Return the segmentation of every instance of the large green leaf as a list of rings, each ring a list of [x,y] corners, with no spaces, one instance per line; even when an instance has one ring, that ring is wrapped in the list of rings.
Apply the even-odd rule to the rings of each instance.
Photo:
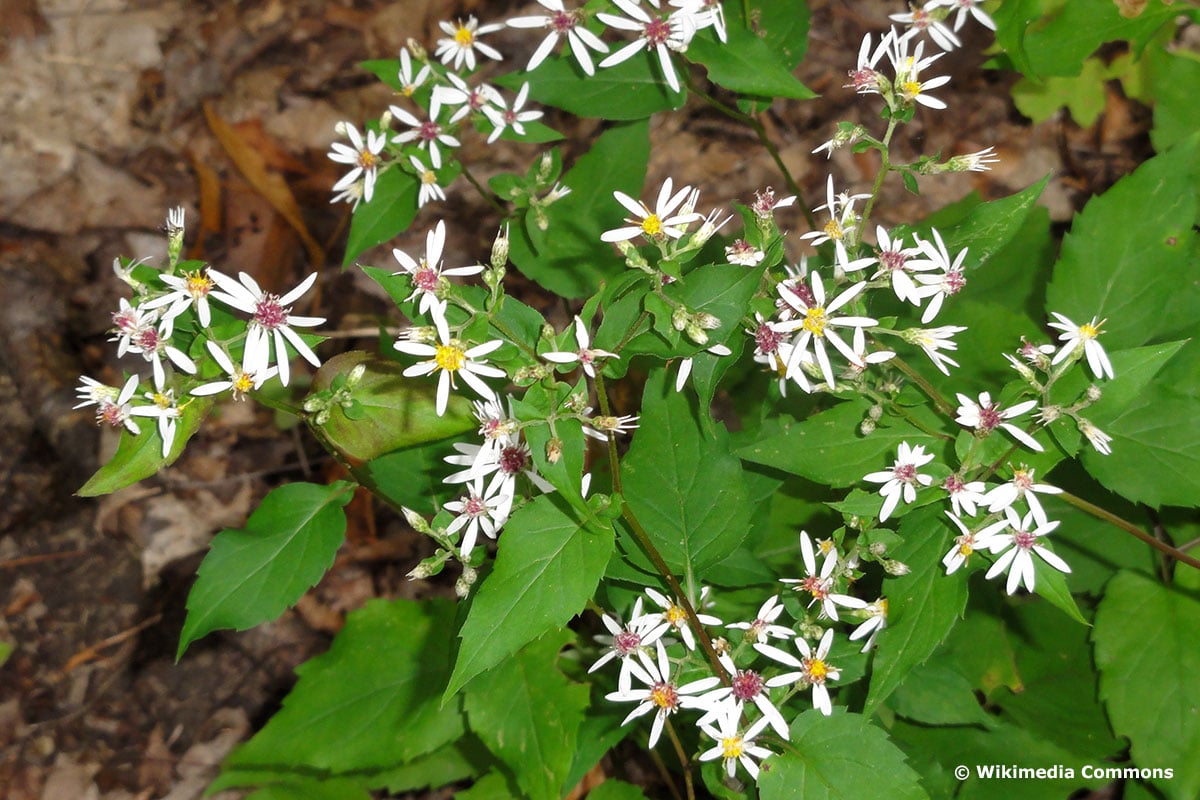
[[[768,46],[776,55],[780,64],[789,71],[799,65],[806,53],[811,13],[807,0],[753,0],[753,3],[727,3],[724,7],[730,28],[748,28]]]
[[[298,683],[266,726],[228,758],[223,769],[233,777],[221,780],[224,786],[245,784],[237,779],[239,772],[261,780],[268,770],[282,777],[290,774],[353,775],[373,785],[379,785],[372,775],[385,776],[391,768],[431,752],[464,734],[463,716],[456,706],[440,707],[438,693],[449,667],[450,631],[456,611],[453,603],[441,600],[423,602],[374,600],[350,615],[328,651],[297,668]]]
[[[841,403],[802,422],[794,422],[785,417],[764,422],[757,441],[739,449],[736,454],[745,460],[769,466],[833,487],[845,487],[861,483],[864,475],[891,466],[900,442],[926,446],[927,450],[935,449],[938,440],[903,419],[887,418],[889,425],[880,424],[869,436],[860,435],[859,428],[871,405],[867,400],[857,399]]]
[[[249,795],[245,800],[370,800],[370,794],[359,782],[346,779],[336,779],[328,781],[315,778],[296,777],[284,782],[269,785]]]
[[[668,566],[678,574],[696,575],[730,555],[746,537],[751,510],[739,460],[729,451],[728,433],[718,424],[709,433],[701,428],[688,396],[675,392],[664,369],[656,369],[647,382],[642,403],[640,426],[622,465],[623,493],[630,509],[639,520]]]
[[[1154,105],[1154,124],[1151,130],[1151,139],[1156,151],[1162,152],[1194,135],[1200,128],[1200,105],[1195,102],[1194,86],[1200,85],[1200,61],[1193,52],[1182,50],[1173,53],[1157,46],[1146,52],[1150,65]]]
[[[870,714],[908,677],[913,668],[925,662],[943,641],[963,613],[967,597],[966,578],[960,574],[946,576],[941,561],[957,531],[951,529],[940,506],[921,508],[906,516],[899,531],[905,540],[890,556],[910,566],[911,572],[905,576],[885,578],[882,593],[888,600],[888,625],[879,635],[864,712]]]
[[[1106,320],[1100,342],[1109,349],[1129,348],[1183,332],[1194,325],[1194,310],[1200,306],[1200,282],[1194,281],[1196,244],[1192,228],[1197,219],[1198,201],[1195,186],[1200,174],[1200,139],[1194,139],[1148,161],[1100,196],[1092,199],[1074,221],[1070,235],[1066,237],[1047,292],[1046,310],[1061,313],[1080,325],[1095,316]]]
[[[711,35],[697,36],[690,44],[687,53],[688,58],[705,66],[710,80],[729,90],[755,96],[800,99],[814,98],[816,94],[797,79],[781,64],[778,56],[764,40],[740,25],[731,25],[728,29],[728,41],[724,44]]]
[[[614,542],[611,527],[597,532],[595,524],[584,530],[569,512],[561,508],[550,495],[540,497],[513,514],[499,539],[495,568],[479,589],[460,632],[462,645],[444,697],[449,698],[474,677],[502,662],[518,650],[552,628],[564,626],[591,598],[608,561]]]
[[[929,797],[918,782],[918,775],[907,763],[904,753],[889,741],[886,733],[859,714],[839,713],[826,717],[815,709],[801,714],[791,725],[790,740],[783,753],[765,761],[758,782],[761,800],[860,800],[867,797],[886,797],[895,800],[916,800]]]
[[[217,629],[243,630],[273,619],[296,602],[306,590],[317,583],[331,565],[345,534],[345,518],[342,508],[352,497],[354,484],[339,482],[325,486],[307,483],[286,484],[272,491],[249,518],[243,530],[226,529],[214,538],[210,551],[201,565],[187,601],[188,613],[182,631],[176,659],[182,656],[190,643]]]
[[[176,460],[182,453],[188,441],[196,432],[212,407],[214,401],[208,397],[191,398],[183,408],[177,424],[174,441],[167,457],[162,456],[163,441],[152,418],[140,418],[139,423],[140,433],[135,435],[123,429],[117,451],[77,492],[80,496],[92,497],[111,493],[153,475]]]
[[[476,427],[469,399],[452,393],[445,415],[436,415],[436,380],[432,378],[407,378],[402,375],[404,365],[374,356],[364,351],[349,351],[326,361],[314,380],[314,392],[329,389],[337,375],[346,376],[357,366],[363,366],[366,371],[350,392],[357,410],[352,419],[339,404],[331,407],[329,420],[319,428],[325,437],[345,455],[358,460],[369,460],[396,450],[450,437]]]
[[[611,245],[600,240],[600,235],[606,230],[620,226],[624,213],[623,208],[612,195],[617,190],[636,197],[642,190],[649,153],[648,124],[643,121],[613,126],[600,135],[587,153],[579,158],[561,181],[572,190],[567,196],[544,208],[545,229],[527,211],[523,224],[519,221],[510,227],[510,258],[521,272],[551,292],[568,297],[583,297],[594,292],[604,279],[620,274],[625,268],[623,260]]]
[[[351,264],[363,252],[392,238],[408,228],[418,213],[419,177],[394,167],[383,172],[377,177],[372,202],[361,203],[354,213],[348,235],[343,266]]]
[[[617,121],[644,119],[657,112],[680,108],[686,100],[686,92],[673,93],[665,83],[656,54],[641,52],[617,65],[598,70],[591,77],[578,70],[572,58],[562,55],[550,57],[533,71],[512,73],[496,79],[497,84],[514,90],[527,80],[530,85],[530,97],[536,102],[557,107],[581,117],[598,117],[606,120]]]
[[[1173,768],[1173,779],[1152,781],[1166,797],[1187,800],[1200,796],[1200,762],[1194,757],[1200,750],[1200,604],[1193,595],[1181,593],[1139,573],[1122,571],[1109,584],[1099,606],[1092,635],[1096,665],[1100,673],[1099,691],[1115,732],[1130,739],[1132,761],[1140,768]]]
[[[574,637],[569,630],[547,633],[509,659],[474,679],[464,690],[464,705],[471,729],[514,773],[527,798],[555,800],[562,795],[564,781],[573,759],[578,732],[589,697],[587,686],[570,681],[555,667],[559,650]]]
[[[997,200],[978,204],[958,223],[945,230],[939,229],[952,256],[964,248],[970,249],[966,261],[969,280],[972,272],[985,264],[991,257],[1004,249],[1020,232],[1027,218],[1033,210],[1050,177],[1048,176],[1019,192]],[[919,231],[926,226],[918,226]]]
[[[1026,32],[1024,43],[1034,76],[1077,75],[1083,63],[1101,44],[1116,40],[1131,41],[1137,46],[1144,45],[1163,24],[1181,13],[1180,9],[1161,0],[1151,0],[1146,9],[1137,16],[1130,18],[1121,16],[1117,3],[1105,2],[1066,2],[1059,13],[1046,24]]]

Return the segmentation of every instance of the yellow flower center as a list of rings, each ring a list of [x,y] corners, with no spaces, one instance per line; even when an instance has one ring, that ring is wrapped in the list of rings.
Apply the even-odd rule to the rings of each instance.
[[[644,233],[648,236],[654,236],[660,234],[662,230],[662,222],[656,214],[650,214],[641,222],[641,227]]]
[[[416,87],[412,84],[408,84],[402,88],[401,93],[406,97],[412,97],[415,92]]]
[[[912,99],[919,95],[921,90],[921,84],[916,81],[908,80],[910,81],[905,81],[900,85],[905,98]]]
[[[802,327],[816,336],[822,336],[828,321],[824,307],[815,307],[807,310],[805,318]]]
[[[461,348],[454,345],[437,345],[434,359],[437,366],[441,369],[452,372],[462,369],[466,362],[466,358],[465,351]]]
[[[664,613],[664,617],[675,627],[679,627],[686,619],[686,613],[683,609],[676,605],[672,604]]]
[[[824,227],[823,230],[831,239],[840,240],[844,237],[844,232],[839,222],[832,218]]]
[[[1079,327],[1080,339],[1095,339],[1101,332],[1097,326],[1090,323],[1085,323]]]
[[[465,27],[460,26],[457,30],[454,36],[454,39],[457,44],[463,47],[469,47],[473,45],[474,39],[474,33]]]
[[[723,738],[721,743],[722,747],[722,754],[725,759],[732,759],[739,758],[743,755],[744,749],[743,739],[739,736]]]
[[[811,683],[821,683],[825,680],[829,670],[827,664],[821,659],[814,658],[807,660],[806,672]]]
[[[233,384],[233,391],[235,395],[239,395],[247,393],[253,389],[254,377],[252,373],[247,373],[239,370],[234,377]]]
[[[152,400],[156,406],[162,409],[169,408],[172,402],[171,397],[165,394],[159,392],[155,392],[152,397]]]
[[[185,273],[185,285],[187,292],[194,298],[198,298],[206,296],[212,288],[214,284],[212,280],[205,274],[199,271],[193,272]]]
[[[677,693],[670,684],[658,684],[650,691],[650,698],[654,704],[660,708],[671,710],[675,708],[679,701]]]
[[[831,539],[827,539],[818,541],[818,548],[823,555],[827,555],[833,548],[833,543]]]
[[[367,150],[361,150],[358,155],[358,165],[365,169],[369,169],[375,166],[378,160],[375,154]]]
[[[428,185],[432,185],[437,183],[437,177],[434,171],[430,170],[426,170],[421,174],[420,179],[423,184]]]
[[[973,548],[971,544],[967,542],[964,542],[959,545],[958,551],[961,555],[965,557],[969,557],[973,552]]]

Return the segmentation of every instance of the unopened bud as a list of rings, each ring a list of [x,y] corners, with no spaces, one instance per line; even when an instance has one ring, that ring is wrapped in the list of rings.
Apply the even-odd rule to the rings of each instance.
[[[330,412],[328,408],[324,408],[318,412],[314,420],[317,425],[322,426],[328,424],[330,417]]]
[[[407,573],[406,577],[411,580],[422,580],[431,576],[433,572],[429,565],[424,562],[421,562],[413,569]]]
[[[520,385],[528,385],[543,379],[549,374],[548,370],[542,365],[528,365],[518,369],[514,375],[514,382]]]
[[[380,116],[379,124],[382,131],[390,127],[393,118],[393,114],[389,108],[384,110]]]
[[[354,366],[346,378],[345,389],[352,389],[358,385],[366,371],[366,364],[361,363]]]
[[[900,561],[889,559],[883,559],[881,562],[884,569],[888,574],[896,577],[907,575],[911,571],[908,565]]]
[[[684,331],[691,322],[691,315],[686,308],[679,306],[674,309],[672,316],[672,324],[676,331]]]
[[[493,268],[500,270],[507,264],[510,246],[508,235],[508,223],[501,227],[493,243],[491,251],[491,264]]]
[[[886,554],[887,546],[882,542],[872,542],[868,548],[870,553],[877,558],[881,557]]]
[[[1100,387],[1094,384],[1089,386],[1086,392],[1085,397],[1088,403],[1094,403],[1100,400],[1102,395],[1102,391]]]
[[[340,121],[335,124],[335,133],[339,136],[343,137],[347,136],[348,132],[348,123],[345,121]]]
[[[713,650],[719,655],[728,654],[732,649],[728,640],[723,637],[717,637],[712,639]]]
[[[563,450],[563,443],[561,439],[554,437],[545,444],[545,457],[550,464],[556,464],[561,458]]]
[[[176,207],[169,210],[167,218],[166,228],[168,239],[168,259],[169,267],[173,270],[178,261],[181,252],[185,230],[184,222],[185,218],[183,207]]]
[[[720,326],[721,322],[719,318],[714,315],[703,312],[701,312],[693,316],[694,322],[702,328],[708,330],[715,330]]]
[[[883,411],[882,405],[876,404],[869,408],[868,412],[868,416],[872,421],[877,421],[882,417]]]
[[[406,46],[412,56],[419,61],[426,61],[428,56],[426,51],[419,41],[413,38],[409,38],[406,43]]]
[[[455,583],[454,591],[457,597],[461,599],[465,599],[470,594],[471,584],[465,581],[461,576]]]
[[[684,331],[688,337],[695,343],[699,345],[706,345],[708,341],[708,336],[704,329],[692,319],[686,325]]]
[[[506,274],[506,268],[502,265],[483,271],[482,278],[485,284],[489,289],[494,291],[497,287],[501,285]]]
[[[564,404],[570,412],[578,414],[583,413],[587,406],[587,398],[585,394],[581,393],[573,393],[567,399]]]
[[[537,183],[543,183],[548,180],[553,167],[553,158],[550,151],[542,152],[539,162],[537,177]]]
[[[312,414],[320,411],[324,409],[328,406],[328,398],[320,395],[315,395],[305,399],[302,407],[305,412]]]
[[[876,422],[869,418],[864,420],[859,424],[860,431],[863,436],[869,436],[876,430]]]
[[[402,507],[402,511],[405,518],[408,523],[415,531],[426,534],[430,533],[431,529],[425,518],[417,512],[407,507]]]
[[[813,641],[817,641],[824,635],[824,628],[806,619],[799,624],[799,633],[806,639]]]

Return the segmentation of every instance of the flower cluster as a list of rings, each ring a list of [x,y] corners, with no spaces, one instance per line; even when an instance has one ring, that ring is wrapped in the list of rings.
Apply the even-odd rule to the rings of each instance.
[[[76,408],[95,406],[96,421],[140,436],[141,430],[135,417],[156,418],[162,457],[167,459],[174,446],[178,425],[189,402],[184,396],[210,396],[230,392],[235,399],[260,388],[266,380],[277,376],[283,385],[289,384],[292,350],[314,366],[321,364],[311,347],[294,328],[310,328],[322,324],[325,319],[292,314],[293,306],[316,281],[316,273],[310,274],[299,286],[281,295],[264,291],[252,277],[242,271],[236,280],[202,263],[178,261],[184,234],[183,210],[177,207],[168,214],[168,264],[160,271],[141,263],[114,261],[114,273],[134,291],[134,303],[122,298],[113,318],[112,341],[116,342],[118,356],[138,356],[151,367],[152,390],[138,394],[141,377],[132,374],[119,389],[82,376]],[[217,366],[224,377],[204,381],[209,363]],[[220,322],[214,320],[212,300],[225,308]],[[241,312],[247,318],[239,320],[227,311]]]

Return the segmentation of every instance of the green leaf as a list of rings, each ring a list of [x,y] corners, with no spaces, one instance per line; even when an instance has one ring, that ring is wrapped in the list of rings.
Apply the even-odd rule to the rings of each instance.
[[[1156,152],[1162,152],[1190,138],[1200,127],[1200,104],[1195,103],[1194,87],[1200,84],[1200,62],[1193,53],[1182,51],[1171,53],[1161,47],[1154,47],[1147,54],[1150,66],[1154,112],[1151,140]]]
[[[672,93],[661,75],[661,69],[656,56],[643,50],[624,62],[597,71],[595,75],[588,76],[578,69],[572,59],[564,55],[550,57],[533,71],[512,73],[496,79],[494,83],[516,91],[527,80],[530,84],[530,97],[539,104],[555,106],[580,117],[597,117],[612,121],[642,120],[657,112],[680,108],[686,100],[686,92]]]
[[[645,386],[638,430],[621,467],[625,500],[670,568],[678,574],[695,575],[725,558],[741,544],[748,531],[749,504],[740,461],[729,452],[728,435],[723,426],[714,425],[711,433],[701,429],[688,397],[674,391],[663,368],[653,371]]]
[[[792,75],[791,71],[782,65],[778,57],[765,41],[740,25],[730,25],[728,29],[728,43],[721,43],[713,36],[696,36],[687,49],[687,58],[705,66],[711,81],[734,92],[759,96],[798,99],[808,99],[818,96]]]
[[[296,668],[299,680],[267,725],[228,758],[223,769],[234,772],[271,769],[281,775],[323,772],[330,776],[379,773],[433,751],[464,734],[463,716],[456,708],[440,708],[437,695],[448,671],[450,640],[446,633],[453,625],[455,605],[445,600],[421,602],[375,600],[347,616],[346,625],[335,638],[328,652]]]
[[[1037,123],[1044,122],[1056,114],[1061,107],[1066,106],[1076,124],[1083,128],[1090,128],[1104,110],[1107,100],[1105,83],[1110,76],[1106,64],[1097,58],[1088,58],[1083,64],[1082,70],[1077,76],[1063,77],[1050,77],[1041,82],[1027,77],[1018,82],[1012,89],[1013,101],[1020,113]]]
[[[606,230],[620,226],[625,211],[612,195],[618,190],[635,197],[641,192],[649,153],[648,125],[644,121],[612,126],[599,136],[587,153],[578,159],[561,181],[572,193],[550,205],[542,207],[545,217],[544,229],[531,217],[510,227],[510,257],[519,270],[551,292],[570,298],[583,297],[595,292],[603,280],[621,274],[625,268],[623,260],[611,245],[600,240],[600,235]]]
[[[14,645],[9,642],[0,640],[0,667],[8,660],[14,649]]]
[[[346,522],[342,508],[351,500],[354,484],[339,482],[326,486],[307,483],[288,484],[274,489],[247,520],[245,530],[226,529],[215,537],[187,599],[187,613],[176,658],[181,659],[189,644],[216,629],[244,630],[265,621],[272,620],[297,601],[306,590],[317,583],[331,565],[344,536]]]
[[[1019,192],[1004,198],[979,204],[972,208],[962,220],[947,230],[939,230],[952,256],[964,248],[970,248],[967,259],[968,277],[1006,247],[1019,233],[1030,215],[1049,180],[1048,176]]]
[[[1122,571],[1109,584],[1098,609],[1092,634],[1096,665],[1100,673],[1099,692],[1115,732],[1130,739],[1133,763],[1140,767],[1173,767],[1174,779],[1151,781],[1166,797],[1187,800],[1200,795],[1200,764],[1194,756],[1200,749],[1200,603],[1193,596],[1177,592],[1144,575]]]
[[[910,566],[911,572],[906,576],[885,578],[882,593],[888,600],[888,625],[879,635],[864,712],[870,714],[905,680],[913,669],[926,661],[942,642],[961,616],[966,604],[968,586],[962,574],[945,575],[941,561],[957,531],[950,528],[941,506],[918,509],[904,518],[900,531],[905,540],[890,556]]]
[[[269,785],[249,795],[245,800],[370,800],[370,793],[358,782],[345,779],[324,780],[312,778],[294,778],[285,782]]]
[[[748,461],[773,467],[825,485],[843,487],[860,484],[865,474],[890,466],[900,443],[926,446],[927,450],[937,451],[938,440],[904,420],[888,418],[891,424],[885,427],[883,421],[870,436],[861,436],[859,427],[872,404],[868,400],[856,399],[835,406],[798,423],[783,417],[764,422],[757,441],[737,450],[737,455]]]
[[[82,497],[92,497],[112,493],[152,475],[173,463],[182,453],[188,441],[196,432],[212,407],[214,401],[208,397],[195,397],[183,406],[177,425],[174,441],[167,457],[162,457],[163,441],[152,418],[139,419],[140,434],[135,435],[123,428],[116,453],[76,493]]]
[[[991,14],[997,26],[996,41],[1005,51],[1016,70],[1028,76],[1036,76],[1025,49],[1024,42],[1028,25],[1040,15],[1040,0],[1007,0]]]
[[[989,725],[992,720],[980,705],[967,678],[953,669],[934,660],[912,670],[889,698],[888,705],[899,715],[914,721],[935,725],[950,724],[962,725],[973,724]]]
[[[1138,17],[1126,18],[1121,16],[1116,3],[1066,2],[1059,14],[1046,24],[1026,33],[1024,43],[1035,75],[1077,75],[1087,58],[1102,44],[1116,40],[1133,41],[1136,49],[1147,42],[1162,25],[1179,14],[1181,10],[1160,0],[1152,0]]]
[[[369,460],[396,450],[450,437],[474,428],[478,425],[471,413],[471,402],[463,396],[452,394],[445,414],[439,417],[436,412],[436,380],[431,378],[407,378],[402,375],[404,365],[372,355],[364,351],[349,351],[327,361],[318,372],[313,385],[314,392],[329,389],[336,376],[347,375],[358,365],[366,370],[350,394],[357,403],[356,419],[352,419],[339,404],[331,407],[329,420],[319,428],[325,437],[343,453],[356,460]]]
[[[729,27],[750,28],[776,55],[781,65],[790,71],[800,64],[806,54],[811,12],[807,0],[754,0],[751,7],[744,3],[729,3],[724,7]],[[748,10],[749,19],[745,16]]]
[[[1194,309],[1200,306],[1200,284],[1194,280],[1195,236],[1192,227],[1197,219],[1198,201],[1194,188],[1200,174],[1200,138],[1143,163],[1133,174],[1126,176],[1101,196],[1093,198],[1075,220],[1065,240],[1047,292],[1046,310],[1062,313],[1077,324],[1087,323],[1093,316],[1107,320],[1100,342],[1109,350],[1128,348],[1184,332],[1194,324]]]
[[[526,798],[551,800],[561,797],[563,782],[572,763],[577,735],[589,700],[588,686],[569,681],[555,666],[559,650],[575,637],[570,631],[560,630],[545,635],[523,648],[519,653],[471,681],[464,691],[464,705],[471,729],[493,753],[512,769]]]
[[[430,516],[446,502],[454,499],[462,486],[449,486],[440,480],[452,470],[443,460],[445,456],[453,454],[452,441],[441,440],[427,445],[407,448],[380,456],[366,463],[363,468],[382,494],[395,504],[405,506]]]
[[[907,763],[904,753],[891,743],[883,730],[873,725],[862,715],[841,712],[827,718],[815,710],[807,710],[791,724],[790,741],[783,753],[764,761],[758,783],[761,800],[856,800],[867,797],[886,797],[895,800],[915,800],[928,797],[918,782],[918,775]]]
[[[520,800],[510,784],[510,777],[501,772],[494,772],[483,776],[467,789],[455,792],[454,796],[455,800],[516,800]]]
[[[591,598],[608,562],[614,543],[611,527],[599,532],[584,530],[571,514],[558,506],[552,496],[541,496],[515,513],[505,526],[499,542],[495,568],[481,586],[460,632],[461,648],[444,697],[448,699],[474,677],[502,662],[523,646],[553,628],[564,626]]]
[[[645,796],[641,789],[635,785],[611,778],[607,778],[604,782],[589,792],[587,796],[588,800],[644,800]]]
[[[397,168],[382,171],[377,178],[371,203],[361,202],[354,212],[347,240],[343,266],[353,263],[356,258],[367,250],[389,240],[408,228],[417,215],[420,180],[414,175]]]

